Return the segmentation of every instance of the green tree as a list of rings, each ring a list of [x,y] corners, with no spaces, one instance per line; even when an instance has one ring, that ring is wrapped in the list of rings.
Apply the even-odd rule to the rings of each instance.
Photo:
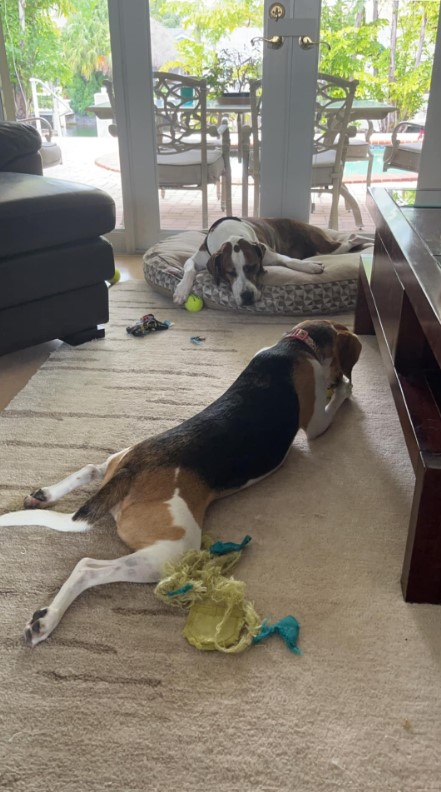
[[[110,73],[111,67],[111,51],[107,0],[70,0],[70,7],[66,22],[62,30],[61,41],[63,56],[70,69],[72,74],[79,74],[87,80],[97,72]]]
[[[111,51],[107,0],[70,0],[70,10],[66,22],[63,27],[60,42],[64,59],[70,75],[63,85],[70,100],[72,108],[77,114],[83,114],[87,106],[93,104],[94,93],[100,90],[104,77],[111,74]]]
[[[160,22],[166,27],[175,28],[180,27],[181,23],[181,18],[180,14],[172,10],[170,2],[167,0],[150,0],[149,7],[150,16]]]
[[[415,0],[411,3],[401,2],[397,10],[397,45],[395,51],[395,71],[389,75],[390,79],[387,88],[387,98],[398,106],[399,119],[410,118],[420,109],[426,100],[430,89],[433,56],[440,5],[438,0]]]
[[[438,16],[440,8],[439,0],[380,0],[373,4],[373,20],[366,23],[364,0],[342,0],[338,3],[325,0],[322,11],[322,38],[331,44],[331,50],[321,49],[320,69],[348,79],[358,79],[357,96],[387,101],[397,106],[397,119],[410,118],[423,106],[429,89]]]
[[[56,81],[63,83],[70,73],[64,61],[60,45],[60,30],[56,23],[56,14],[68,14],[71,0],[2,0],[3,24],[6,50],[18,117],[24,117],[31,114],[31,93],[30,78],[34,77],[54,83]]]
[[[262,26],[263,12],[263,0],[245,0],[238,4],[236,0],[216,0],[212,2],[202,0],[196,4],[193,0],[170,0],[167,4],[168,11],[178,14],[181,26],[188,31],[188,38],[177,42],[179,56],[177,60],[166,64],[166,68],[180,68],[187,73],[199,77],[205,77],[212,92],[219,93],[231,80],[231,68],[226,70],[223,58],[218,55],[218,42],[239,27],[247,27]],[[249,59],[249,54],[244,59]]]

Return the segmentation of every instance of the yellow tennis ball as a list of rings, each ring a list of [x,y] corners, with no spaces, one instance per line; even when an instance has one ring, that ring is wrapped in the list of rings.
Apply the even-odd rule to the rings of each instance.
[[[115,284],[120,280],[121,276],[121,275],[118,269],[115,268],[115,271],[113,276],[108,281],[110,285],[114,285]]]
[[[187,299],[184,304],[184,306],[188,311],[193,312],[199,312],[204,307],[204,303],[201,297],[191,293]]]

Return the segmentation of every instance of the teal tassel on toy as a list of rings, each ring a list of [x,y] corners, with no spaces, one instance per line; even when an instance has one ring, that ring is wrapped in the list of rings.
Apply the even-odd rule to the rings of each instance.
[[[246,535],[240,544],[231,542],[224,542],[218,541],[214,543],[209,547],[209,551],[211,555],[222,555],[227,554],[231,552],[240,552],[250,542],[252,537],[248,535]]]
[[[188,591],[193,589],[193,585],[189,583],[173,591],[166,592],[166,596],[171,597],[180,596],[188,592]]]
[[[289,649],[293,652],[298,654],[302,653],[297,644],[299,634],[300,626],[294,616],[287,616],[272,625],[269,624],[267,620],[263,622],[259,632],[253,639],[252,643],[258,643],[265,639],[273,634],[279,634]]]

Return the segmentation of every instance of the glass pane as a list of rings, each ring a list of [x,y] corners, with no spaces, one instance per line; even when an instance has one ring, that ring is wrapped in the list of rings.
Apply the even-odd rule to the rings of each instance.
[[[237,216],[253,214],[253,184],[252,173],[242,155],[242,140],[251,124],[250,81],[261,76],[262,48],[261,40],[252,45],[252,38],[262,36],[263,4],[248,2],[239,4],[233,8],[221,0],[167,4],[158,1],[150,3],[152,63],[154,72],[175,73],[177,79],[188,77],[207,81],[206,116],[203,112],[204,101],[200,96],[200,88],[183,84],[178,90],[178,81],[174,90],[175,113],[169,107],[165,115],[162,105],[161,91],[170,91],[163,85],[155,90],[161,229],[202,229],[228,213]],[[182,138],[182,126],[190,120],[191,110],[199,114],[202,127],[206,124],[207,132],[197,129],[192,119],[192,134]],[[207,180],[205,213],[201,173],[204,167],[203,136],[207,134]],[[173,116],[176,122],[176,129],[167,131],[165,121]],[[242,186],[244,180],[250,184],[247,207]],[[233,15],[237,28],[227,35],[224,31],[230,29]],[[173,151],[173,139],[177,147]]]
[[[86,0],[72,0],[66,7],[66,14],[48,12],[44,3],[28,12],[26,4],[6,0],[3,10],[3,24],[5,43],[18,120],[32,119],[43,137],[42,154],[44,175],[86,184],[103,189],[113,197],[116,205],[116,228],[123,228],[123,207],[117,138],[110,133],[115,131],[107,90],[102,86],[105,79],[111,79],[111,57],[107,0],[100,0],[93,4]]]
[[[366,207],[366,188],[369,184],[400,188],[416,187],[430,84],[433,53],[436,37],[439,3],[399,3],[387,10],[387,4],[346,2],[336,3],[332,0],[322,0],[319,71],[349,80],[356,79],[358,83],[351,111],[348,144],[343,163],[343,190],[350,203],[341,194],[338,206],[339,230],[354,229],[361,215],[364,229],[373,230],[373,222]],[[333,190],[333,186],[328,176],[328,189],[313,194],[314,210],[309,218],[312,223],[327,226],[329,219]],[[392,145],[392,132],[396,127],[398,151]]]

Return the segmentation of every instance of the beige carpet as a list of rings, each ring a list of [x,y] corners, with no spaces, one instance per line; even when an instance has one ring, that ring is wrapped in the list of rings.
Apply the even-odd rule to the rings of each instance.
[[[285,467],[262,483],[213,506],[206,528],[225,540],[240,540],[247,531],[254,538],[236,571],[260,614],[275,619],[292,612],[300,620],[302,656],[291,655],[277,637],[236,657],[197,652],[180,635],[184,617],[155,599],[151,586],[117,584],[88,591],[73,605],[49,641],[30,651],[21,642],[21,630],[33,610],[47,603],[81,556],[108,558],[125,552],[107,520],[89,534],[64,535],[36,528],[2,529],[0,589],[3,621],[0,665],[1,727],[0,788],[14,792],[153,792],[244,792],[309,791],[438,792],[441,788],[441,607],[405,605],[399,584],[413,480],[398,421],[374,340],[368,337],[354,375],[354,400],[344,406],[328,433],[310,445],[299,435]],[[23,495],[111,452],[185,419],[222,392],[259,347],[274,342],[294,321],[204,311],[196,316],[179,309],[134,281],[111,289],[112,321],[105,340],[58,350],[0,416],[0,510],[19,508]],[[176,323],[170,330],[137,340],[126,333],[126,326],[148,311]],[[85,492],[76,492],[59,505],[68,512],[80,504]],[[190,335],[207,337],[200,348],[190,344]]]

